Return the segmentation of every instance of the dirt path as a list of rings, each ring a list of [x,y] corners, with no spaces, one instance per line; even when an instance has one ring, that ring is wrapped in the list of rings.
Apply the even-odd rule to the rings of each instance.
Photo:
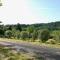
[[[3,42],[0,42],[0,45],[8,46],[14,48],[19,51],[30,52],[31,52],[35,53],[37,58],[39,59],[39,57],[43,57],[43,60],[60,60],[60,49],[54,48],[50,48],[43,46],[32,45],[28,43],[17,43],[5,42],[1,41]]]

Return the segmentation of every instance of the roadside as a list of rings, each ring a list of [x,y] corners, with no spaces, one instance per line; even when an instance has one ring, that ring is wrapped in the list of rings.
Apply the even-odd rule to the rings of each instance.
[[[41,56],[43,59],[44,60],[60,60],[60,48],[57,49],[56,47],[50,48],[49,45],[48,47],[46,43],[45,47],[43,44],[39,45],[28,42],[23,41],[19,42],[18,40],[15,41],[11,39],[0,39],[0,43],[2,43],[5,47],[5,43],[7,45],[13,46],[13,50],[14,48],[18,49],[16,50],[20,52],[23,51],[28,53],[29,52],[36,54],[36,58],[38,58],[38,60],[40,60]],[[5,40],[6,40],[6,41],[5,42]],[[11,40],[11,41],[10,42],[10,40]],[[18,41],[18,42],[17,43],[17,41]]]
[[[19,44],[20,43],[27,44],[27,43],[31,45],[41,46],[45,47],[56,48],[60,48],[60,45],[58,44],[50,44],[42,43],[37,41],[37,42],[26,41],[14,39],[10,39],[4,38],[0,38],[0,42],[3,41],[3,42],[7,42],[18,43]]]
[[[34,53],[26,53],[23,51],[21,51],[19,52],[8,47],[9,48],[3,47],[0,46],[0,60],[37,60],[37,57],[36,56]],[[40,57],[40,59],[38,59],[39,60],[41,59],[42,60],[41,58],[43,57]]]

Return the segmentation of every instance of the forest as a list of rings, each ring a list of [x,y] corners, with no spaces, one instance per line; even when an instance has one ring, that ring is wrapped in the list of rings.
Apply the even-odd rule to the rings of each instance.
[[[3,38],[15,39],[24,40],[28,40],[29,42],[29,40],[33,41],[38,40],[43,42],[44,44],[44,42],[51,43],[55,44],[56,42],[60,42],[60,21],[56,21],[58,22],[44,23],[40,23],[28,25],[29,24],[22,24],[16,23],[18,24],[12,24],[6,25],[0,24],[0,37]]]

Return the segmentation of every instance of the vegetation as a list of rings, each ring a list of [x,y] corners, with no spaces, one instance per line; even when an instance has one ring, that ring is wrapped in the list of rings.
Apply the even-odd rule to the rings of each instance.
[[[42,42],[44,42],[48,40],[50,36],[50,34],[48,30],[43,30],[41,33],[41,38]]]
[[[56,22],[48,23],[34,24],[28,25],[22,24],[18,24],[20,23],[13,25],[0,25],[0,37],[5,38],[9,38],[18,39],[21,40],[19,39],[26,40],[32,40],[30,41],[41,40],[43,42],[45,42],[49,40],[50,39],[52,39],[56,41],[56,42],[60,42],[60,21]]]
[[[19,52],[13,49],[6,47],[1,47],[0,45],[0,60],[43,60],[43,58],[41,57],[38,58],[36,55],[37,54],[31,53],[27,53],[19,51],[21,52]]]
[[[11,38],[12,34],[13,33],[9,30],[5,31],[5,37],[10,38]]]
[[[56,41],[52,39],[48,39],[50,40],[46,41],[47,44],[56,44]]]
[[[1,0],[0,1],[0,6],[2,6]]]

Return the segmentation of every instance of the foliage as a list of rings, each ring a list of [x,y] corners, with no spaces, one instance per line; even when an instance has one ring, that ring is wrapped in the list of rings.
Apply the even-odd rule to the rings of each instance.
[[[15,38],[16,38],[16,29],[14,27],[12,30],[12,37]]]
[[[20,23],[13,25],[0,25],[0,37],[4,37],[4,36],[8,38],[12,38],[10,37],[19,39],[21,38],[22,39],[27,39],[27,38],[31,40],[31,38],[34,42],[34,40],[38,40],[38,39],[43,41],[41,42],[44,42],[51,38],[52,38],[57,41],[60,42],[60,21],[56,22],[47,23],[33,24],[29,25],[23,24],[18,24]],[[0,23],[1,23],[1,22],[0,21]],[[50,35],[51,35],[51,36],[50,37]]]
[[[25,40],[26,39],[29,37],[28,34],[28,32],[26,31],[22,31],[21,34],[21,39]]]
[[[37,33],[38,31],[38,39],[41,40],[41,36],[42,30],[38,30]]]
[[[1,0],[0,1],[0,6],[2,6],[2,4]]]
[[[29,26],[27,29],[27,30],[29,33],[33,33],[34,29],[34,26]]]
[[[4,36],[4,30],[2,29],[0,29],[0,37],[3,36]]]
[[[20,31],[18,29],[15,33],[15,37],[18,39],[20,39],[21,35],[20,37]]]
[[[5,32],[5,37],[10,38],[12,37],[12,31],[8,30],[6,31]]]
[[[21,25],[18,23],[16,26],[16,30],[22,31]]]
[[[41,38],[42,42],[45,42],[49,39],[50,35],[49,31],[47,30],[43,30],[41,33]]]
[[[56,31],[52,31],[52,33],[51,33],[53,37],[56,41],[60,42],[60,30],[54,30]]]
[[[38,37],[38,32],[36,30],[32,33],[32,37],[33,41],[37,39]]]

